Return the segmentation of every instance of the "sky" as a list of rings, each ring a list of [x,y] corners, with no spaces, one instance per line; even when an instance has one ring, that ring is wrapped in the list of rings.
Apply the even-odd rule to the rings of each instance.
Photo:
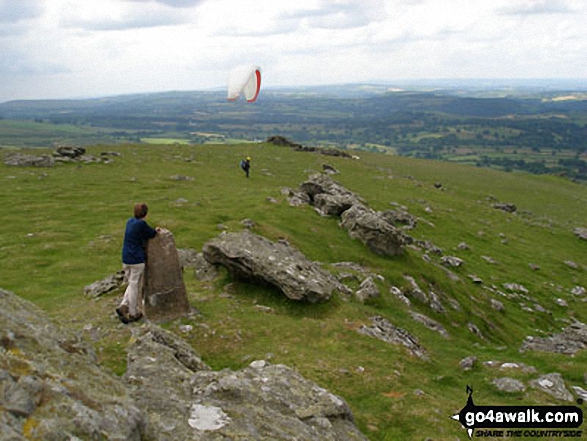
[[[177,90],[206,90],[225,87],[231,70],[238,66],[253,64],[262,67],[263,87],[381,82],[416,79],[587,79],[587,2],[582,0],[297,0],[290,2],[275,0],[0,0],[0,102],[17,99],[82,98]]]

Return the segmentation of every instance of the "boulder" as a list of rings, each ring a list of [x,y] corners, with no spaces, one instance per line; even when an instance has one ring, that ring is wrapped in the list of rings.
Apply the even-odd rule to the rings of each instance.
[[[578,238],[583,240],[587,240],[587,228],[582,228],[578,227],[574,229],[574,233]]]
[[[320,214],[327,216],[339,216],[345,211],[356,204],[362,205],[362,200],[354,193],[348,190],[325,174],[316,173],[310,176],[307,181],[301,184],[300,191],[308,196],[310,202]]]
[[[198,280],[206,282],[212,281],[218,277],[218,270],[216,266],[208,262],[204,257],[202,253],[198,253],[196,257],[194,268],[195,270],[195,276]]]
[[[23,166],[46,167],[51,167],[55,165],[55,162],[52,156],[44,154],[39,156],[26,154],[14,153],[5,155],[4,164],[10,166]]]
[[[534,337],[530,336],[526,338],[520,350],[522,352],[529,350],[535,350],[548,352],[568,354],[571,355],[587,347],[587,325],[580,322],[576,322],[563,330],[563,332],[546,337]]]
[[[492,204],[493,208],[498,209],[504,211],[508,213],[514,213],[518,210],[517,209],[516,205],[512,203],[494,203],[496,204]]]
[[[368,277],[361,283],[359,289],[355,294],[356,298],[361,302],[364,302],[369,299],[379,297],[380,293],[378,288],[373,279],[373,277]]]
[[[262,360],[253,361],[247,368],[236,371],[226,369],[218,372],[211,371],[200,359],[198,355],[173,334],[156,327],[148,326],[138,329],[129,351],[127,372],[124,379],[132,390],[131,394],[145,415],[148,422],[145,432],[153,439],[165,441],[190,439],[207,441],[236,439],[308,441],[312,440],[367,440],[353,424],[353,415],[345,401],[306,379],[290,368],[283,365],[272,365]]]
[[[397,227],[402,227],[406,229],[414,229],[417,225],[417,218],[406,211],[397,209],[399,210],[389,210],[379,213],[383,218],[393,225]]]
[[[460,368],[466,371],[469,370],[473,369],[473,367],[477,364],[478,358],[479,357],[473,356],[468,356],[460,361],[459,364]]]
[[[112,291],[117,289],[122,286],[125,281],[125,274],[123,270],[121,270],[109,276],[104,279],[93,283],[84,287],[84,294],[89,296],[95,298]]]
[[[257,361],[239,371],[226,370],[213,372],[187,343],[174,334],[148,322],[143,326],[133,328],[128,351],[127,370],[121,379],[97,365],[95,354],[77,336],[53,324],[37,307],[0,288],[0,440],[40,439],[45,440],[158,440],[162,441],[189,440],[211,441],[220,440],[280,440],[291,441],[336,440],[367,441],[355,425],[351,410],[343,399],[330,393],[286,366]]]
[[[286,138],[282,136],[277,135],[275,136],[271,136],[264,142],[269,143],[279,146],[294,147],[301,147],[301,145],[290,141]]]
[[[103,370],[98,364],[92,349],[85,345],[77,334],[71,333],[53,324],[43,312],[35,306],[11,293],[0,289],[0,439],[13,440],[36,439],[45,440],[86,439],[103,439],[139,441],[144,438],[145,418],[122,381],[117,377]]]
[[[162,228],[155,237],[147,242],[146,254],[147,258],[145,268],[143,297],[144,301],[144,315],[151,320],[170,320],[185,316],[190,311],[178,253],[172,233]]]
[[[415,321],[421,323],[429,329],[437,332],[445,338],[450,338],[450,337],[445,327],[438,322],[426,316],[426,315],[411,311],[410,314]]]
[[[491,382],[501,391],[512,393],[523,392],[526,390],[526,386],[520,381],[512,378],[506,377],[501,378],[496,378]]]
[[[407,237],[403,232],[392,225],[374,211],[362,205],[353,205],[351,208],[343,212],[341,218],[341,226],[347,230],[351,238],[360,240],[373,252],[378,255],[385,256],[395,256],[402,255],[404,251],[404,247],[409,241]]]
[[[428,359],[426,352],[415,337],[405,330],[397,327],[381,316],[371,317],[372,326],[363,326],[357,331],[361,334],[376,338],[391,344],[402,345],[408,349],[411,354],[423,359]]]
[[[574,397],[567,389],[560,373],[551,373],[549,374],[543,375],[530,383],[533,387],[547,393],[556,399],[562,401],[566,401],[570,402],[574,401]]]
[[[83,156],[86,152],[85,148],[81,147],[67,146],[60,146],[55,150],[54,155],[55,156],[67,157],[73,159]]]
[[[329,273],[321,268],[318,264],[309,260],[300,252],[285,242],[274,242],[248,231],[240,233],[225,233],[205,244],[203,248],[203,256],[210,263],[226,267],[235,277],[264,283],[277,287],[290,299],[307,301],[311,303],[326,301],[330,298],[334,291],[338,289],[339,282]]]

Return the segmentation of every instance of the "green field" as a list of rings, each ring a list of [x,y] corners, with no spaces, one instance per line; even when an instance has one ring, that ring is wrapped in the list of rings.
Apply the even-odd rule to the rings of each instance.
[[[205,145],[181,145],[171,138],[168,145],[109,145],[107,149],[122,153],[110,164],[65,164],[50,168],[17,168],[0,164],[0,286],[34,302],[61,324],[78,330],[96,349],[101,364],[119,375],[125,371],[126,349],[134,324],[126,327],[118,323],[114,310],[122,291],[92,301],[84,296],[83,287],[120,269],[120,252],[125,223],[135,202],[144,201],[150,205],[148,223],[172,230],[178,247],[199,249],[223,230],[241,231],[243,218],[255,221],[253,231],[274,240],[283,238],[329,270],[338,273],[332,263],[353,261],[384,277],[378,284],[382,296],[364,304],[337,296],[321,305],[295,303],[275,290],[237,281],[224,271],[214,283],[201,283],[188,271],[184,275],[190,303],[201,313],[194,318],[167,323],[163,326],[187,339],[213,369],[244,367],[257,358],[295,367],[301,374],[348,400],[360,429],[372,440],[466,439],[466,431],[449,417],[466,405],[465,385],[473,385],[478,405],[529,405],[564,404],[531,387],[521,393],[499,392],[491,381],[507,374],[483,364],[490,361],[522,362],[535,367],[538,373],[506,372],[527,384],[541,374],[560,372],[568,385],[585,387],[587,352],[580,352],[574,357],[518,350],[527,335],[543,336],[567,326],[571,318],[587,323],[587,302],[569,292],[576,286],[587,287],[587,244],[572,233],[575,227],[587,227],[587,186],[561,178],[504,172],[451,163],[361,152],[357,160],[300,152],[267,144]],[[462,267],[453,270],[460,280],[450,280],[436,255],[427,263],[421,250],[409,249],[403,257],[385,258],[375,255],[339,227],[337,219],[321,217],[310,207],[291,208],[280,191],[284,187],[297,188],[311,172],[320,171],[325,162],[341,171],[334,179],[364,198],[371,208],[383,211],[401,204],[421,220],[411,233],[466,261]],[[443,298],[458,301],[458,310],[445,303],[447,314],[439,314],[415,300],[411,308],[440,322],[451,334],[448,340],[413,320],[407,307],[388,292],[392,286],[408,288],[404,275],[411,275],[424,290],[431,286]],[[378,314],[417,337],[431,358],[425,362],[408,354],[405,349],[358,334],[357,329]],[[489,305],[494,296],[487,288],[502,291],[505,283],[519,283],[528,289],[531,300],[499,297],[505,308],[499,312]],[[252,156],[252,177],[247,180],[237,166],[243,156]],[[518,210],[514,215],[491,208],[495,201],[516,203]],[[459,369],[459,361],[472,354],[480,360],[470,372]],[[484,335],[480,339],[466,328],[472,322]],[[178,330],[181,324],[193,324],[193,331],[187,335]],[[100,332],[93,338],[82,329],[89,324]],[[105,146],[89,146],[87,151],[98,156]],[[473,284],[468,276],[473,274],[484,280],[482,285]],[[270,306],[275,313],[263,313],[255,305]],[[558,306],[556,298],[564,298],[569,307]],[[539,304],[548,312],[528,311]],[[194,180],[174,180],[176,175],[189,176]],[[457,249],[460,242],[467,242],[468,250]],[[574,261],[578,267],[572,269],[565,261]],[[491,257],[497,264],[489,264],[483,256]],[[537,271],[529,268],[529,264],[540,265]]]

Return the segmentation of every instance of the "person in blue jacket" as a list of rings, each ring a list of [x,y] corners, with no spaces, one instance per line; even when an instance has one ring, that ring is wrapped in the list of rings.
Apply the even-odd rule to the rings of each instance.
[[[122,301],[116,311],[120,320],[125,324],[142,319],[143,314],[138,304],[141,278],[144,272],[146,259],[144,247],[147,240],[156,236],[159,228],[154,229],[148,225],[145,219],[148,212],[148,206],[144,203],[139,203],[134,205],[134,216],[127,220],[122,251],[122,257],[123,267],[127,275],[129,284],[126,290]]]

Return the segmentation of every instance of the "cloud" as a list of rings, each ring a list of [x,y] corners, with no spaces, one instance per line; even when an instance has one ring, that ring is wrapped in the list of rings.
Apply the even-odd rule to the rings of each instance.
[[[283,14],[281,18],[285,20],[292,20],[297,22],[303,27],[326,29],[350,29],[363,27],[378,19],[382,14],[384,7],[384,2],[380,0],[366,0],[362,1],[354,0],[332,1],[321,1],[317,7],[310,7]]]
[[[75,3],[70,3],[71,9],[63,13],[60,23],[60,27],[81,29],[89,31],[116,31],[179,25],[189,22],[191,17],[182,10],[170,8],[161,5],[161,2],[138,0],[127,0],[123,2],[117,2],[110,0],[105,0],[98,4],[85,3],[81,4]],[[142,6],[137,3],[144,3]]]
[[[21,0],[17,1],[9,0],[0,0],[0,23],[14,23],[38,17],[43,13],[44,9],[42,3],[37,0]]]
[[[500,12],[503,15],[530,15],[553,14],[565,14],[574,12],[574,9],[564,0],[528,0],[502,8]]]
[[[199,5],[209,0],[126,0],[127,2],[146,3],[159,3],[169,7],[176,8],[191,8]]]

